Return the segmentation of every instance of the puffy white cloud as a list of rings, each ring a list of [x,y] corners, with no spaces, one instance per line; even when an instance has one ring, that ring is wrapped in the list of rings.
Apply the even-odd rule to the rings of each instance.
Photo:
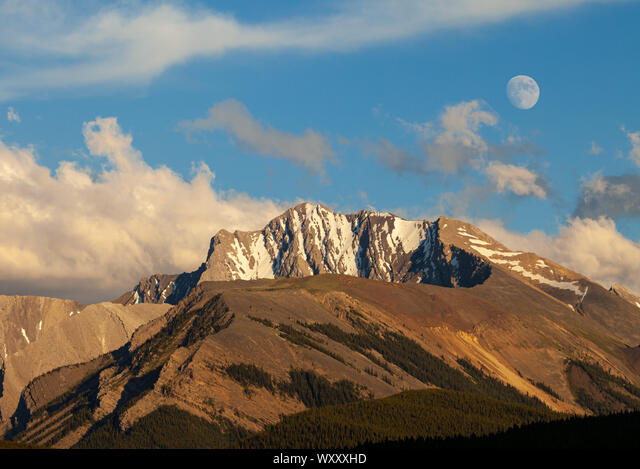
[[[477,100],[466,102],[462,102],[456,105],[450,106],[446,106],[444,111],[440,117],[442,132],[436,137],[435,142],[439,144],[459,144],[469,147],[476,148],[480,151],[486,151],[487,147],[483,138],[477,133],[481,125],[492,126],[497,124],[498,118],[494,113],[482,108],[481,103]]]
[[[478,165],[477,158],[487,152],[488,145],[478,132],[481,126],[495,126],[498,121],[497,115],[483,108],[483,104],[477,100],[446,106],[439,119],[439,129],[436,133],[433,141],[425,144],[423,148],[428,168],[434,170],[452,174],[471,165]]]
[[[107,158],[109,165],[96,174],[72,162],[62,161],[54,172],[38,163],[33,149],[10,146],[0,142],[0,276],[3,288],[33,294],[67,295],[85,301],[110,299],[129,288],[141,277],[157,272],[176,273],[194,269],[204,260],[210,237],[219,229],[258,229],[286,207],[269,200],[254,199],[244,194],[219,192],[213,189],[214,173],[203,163],[194,166],[193,178],[187,181],[167,167],[152,168],[143,159],[141,153],[132,147],[132,137],[122,132],[115,118],[98,118],[83,125],[83,133],[90,156]]]
[[[9,122],[20,123],[21,119],[19,115],[14,109],[13,107],[8,107],[7,114],[7,119]]]
[[[603,3],[611,0],[446,0],[419,0],[355,0],[339,3],[337,9],[327,15],[308,18],[288,18],[267,22],[242,23],[231,16],[201,7],[188,7],[182,2],[115,2],[107,6],[99,3],[101,9],[87,12],[88,6],[61,0],[5,0],[0,5],[0,51],[14,60],[5,62],[13,67],[3,73],[0,85],[5,97],[35,89],[109,83],[145,82],[173,66],[197,57],[218,57],[223,54],[241,50],[345,50],[447,29],[494,23],[527,14],[537,13],[590,3]],[[21,63],[26,53],[29,57],[30,68]]]
[[[234,137],[239,146],[248,151],[252,151],[259,154],[288,160],[303,167],[312,172],[324,174],[324,164],[334,158],[334,152],[327,138],[308,128],[303,135],[297,135],[277,130],[256,120],[250,113],[244,104],[234,99],[229,99],[214,105],[209,111],[207,117],[181,123],[180,127],[188,132],[200,130],[224,130]]]
[[[541,183],[539,175],[525,167],[502,163],[493,161],[486,167],[485,171],[489,178],[495,185],[498,192],[505,192],[507,191],[519,196],[534,196],[544,200],[547,196],[547,192]]]
[[[612,283],[618,283],[628,287],[633,291],[640,293],[640,244],[625,237],[617,230],[614,220],[602,217],[597,219],[585,218],[573,218],[568,220],[567,224],[561,227],[557,235],[550,236],[541,231],[535,230],[526,234],[507,230],[499,220],[481,220],[476,223],[480,228],[510,248],[516,250],[535,252],[586,276],[608,288]]]

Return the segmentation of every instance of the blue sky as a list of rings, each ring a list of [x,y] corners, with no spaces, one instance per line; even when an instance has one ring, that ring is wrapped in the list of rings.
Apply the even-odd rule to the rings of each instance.
[[[26,148],[54,179],[60,163],[72,161],[98,183],[115,167],[104,148],[92,150],[82,126],[100,117],[117,119],[117,135],[131,135],[131,144],[152,171],[167,165],[177,178],[189,182],[201,161],[215,174],[210,188],[221,205],[245,193],[254,213],[213,220],[205,229],[249,228],[286,206],[301,200],[319,201],[343,213],[371,207],[412,218],[450,215],[476,221],[488,220],[522,242],[535,229],[554,240],[572,226],[571,219],[612,221],[616,233],[637,250],[640,237],[640,113],[640,52],[640,2],[524,1],[515,7],[507,0],[430,2],[390,2],[227,2],[86,2],[80,10],[71,2],[0,3],[0,72],[0,141],[14,152]],[[538,104],[527,111],[513,107],[505,94],[506,81],[520,73],[534,78],[542,90]],[[443,172],[448,152],[463,156],[458,165]],[[65,267],[48,271],[41,277],[53,278],[80,262],[77,258]],[[154,268],[176,268],[185,265],[172,257]],[[36,272],[16,270],[19,278],[40,278]],[[154,252],[141,237],[140,252]],[[453,124],[441,120],[449,114]]]

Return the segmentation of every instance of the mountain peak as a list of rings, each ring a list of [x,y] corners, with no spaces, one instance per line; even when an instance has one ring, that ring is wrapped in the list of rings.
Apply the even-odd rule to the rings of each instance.
[[[361,210],[353,214],[340,214],[321,204],[303,202],[272,219],[262,230],[230,232],[222,229],[212,237],[206,261],[197,271],[166,279],[168,290],[162,285],[163,295],[158,296],[158,281],[152,284],[153,292],[140,291],[130,294],[138,301],[152,300],[176,302],[199,283],[205,281],[226,281],[284,277],[303,277],[326,273],[334,273],[392,282],[426,283],[450,287],[469,287],[485,282],[495,267],[558,298],[570,308],[579,306],[587,291],[584,277],[535,254],[511,250],[470,223],[444,216],[433,222],[426,220],[408,220],[387,212]]]

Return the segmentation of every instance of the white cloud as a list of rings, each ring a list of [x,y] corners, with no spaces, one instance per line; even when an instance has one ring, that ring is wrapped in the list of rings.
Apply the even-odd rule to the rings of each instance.
[[[325,137],[310,129],[306,130],[303,135],[296,135],[277,130],[256,120],[250,113],[244,104],[236,100],[229,99],[216,104],[210,109],[207,117],[181,123],[180,127],[189,132],[200,130],[223,130],[231,134],[242,148],[259,154],[288,160],[303,167],[312,172],[324,174],[324,163],[334,158],[334,153],[329,142]]]
[[[640,166],[640,131],[636,131],[634,132],[628,131],[623,127],[622,129],[625,133],[631,145],[631,148],[628,155],[629,159],[634,162],[638,166]]]
[[[487,146],[483,138],[477,133],[481,125],[494,126],[498,123],[498,117],[493,113],[482,108],[481,103],[477,100],[467,102],[462,102],[456,105],[450,106],[446,106],[444,111],[440,117],[442,131],[434,141],[439,144],[458,144],[469,147],[476,148],[480,151],[486,151]]]
[[[495,126],[498,121],[497,115],[483,108],[483,103],[477,100],[446,106],[439,119],[439,129],[433,141],[425,145],[423,149],[427,160],[427,165],[430,169],[452,174],[471,165],[477,167],[479,163],[478,158],[487,152],[488,145],[478,132],[481,126]]]
[[[335,50],[342,51],[448,29],[495,23],[519,16],[544,12],[591,3],[605,3],[612,0],[446,0],[419,0],[352,0],[338,4],[338,10],[323,16],[311,18],[288,18],[267,22],[244,23],[228,15],[204,8],[188,8],[181,2],[116,2],[87,13],[88,6],[61,0],[31,0],[23,2],[6,0],[0,4],[0,53],[12,59],[10,70],[4,72],[0,85],[5,97],[44,88],[113,83],[145,82],[157,76],[169,68],[197,57],[218,57],[229,52],[245,50],[275,50],[290,49],[320,51]],[[31,67],[24,67],[23,58],[28,56]]]
[[[9,122],[20,123],[21,119],[17,112],[12,108],[14,107],[8,107],[7,114],[7,119]]]
[[[596,143],[595,141],[592,141],[590,144],[589,154],[594,155],[598,155],[602,153],[603,152],[603,148]]]
[[[38,163],[33,149],[10,146],[0,142],[0,280],[5,290],[9,287],[35,294],[46,291],[53,295],[60,292],[85,301],[112,298],[135,284],[139,278],[156,272],[175,273],[194,269],[204,260],[210,238],[219,229],[258,229],[286,207],[269,200],[254,199],[244,194],[219,192],[211,188],[215,176],[203,162],[195,166],[193,179],[185,180],[167,167],[152,168],[143,159],[141,153],[132,147],[132,137],[122,132],[115,118],[98,118],[83,125],[83,133],[90,156],[108,158],[108,167],[94,174],[73,162],[63,161],[54,172]]]
[[[505,229],[501,222],[496,220],[482,220],[477,222],[477,226],[512,249],[537,253],[586,276],[608,288],[612,283],[619,283],[640,294],[640,244],[628,239],[619,232],[613,220],[602,217],[597,219],[583,218],[571,218],[567,224],[561,227],[557,235],[550,236],[541,231],[536,230],[526,234],[516,232]]]
[[[486,168],[485,171],[489,178],[494,184],[499,192],[509,191],[519,196],[534,196],[541,199],[545,199],[547,195],[545,188],[541,185],[539,175],[532,171],[524,167],[492,161]]]

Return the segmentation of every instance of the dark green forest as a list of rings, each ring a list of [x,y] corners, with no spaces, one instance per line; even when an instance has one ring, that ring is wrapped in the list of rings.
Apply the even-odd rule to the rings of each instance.
[[[552,421],[564,417],[552,411],[514,403],[507,403],[467,393],[443,390],[407,391],[384,399],[361,400],[344,404],[314,407],[302,413],[286,416],[279,422],[256,434],[250,434],[227,421],[219,420],[212,423],[174,407],[162,407],[136,422],[128,431],[122,432],[113,421],[102,426],[91,433],[74,447],[79,448],[330,448],[353,447],[365,444],[413,438],[445,437],[459,435],[484,435],[527,423]]]
[[[464,392],[444,390],[417,390],[404,392],[387,398],[361,401],[335,406],[316,408],[300,413],[284,417],[280,422],[269,426],[263,431],[238,443],[240,448],[351,448],[367,443],[400,440],[406,438],[417,438],[448,437],[456,435],[483,435],[505,430],[514,426],[537,422],[548,422],[563,417],[558,413],[521,404],[501,402],[497,400]]]
[[[126,432],[121,430],[115,421],[110,420],[90,433],[73,447],[77,449],[125,449],[148,448],[164,449],[225,448],[249,435],[245,430],[238,428],[223,420],[213,423],[173,406],[164,406],[140,419]]]
[[[584,450],[605,449],[640,449],[640,440],[638,436],[640,429],[640,412],[624,412],[611,415],[583,417],[573,416],[555,421],[519,426],[497,434],[466,437],[438,438],[413,438],[387,441],[362,445],[360,449],[519,449],[580,449]]]
[[[278,381],[261,368],[251,364],[240,363],[227,366],[225,370],[230,377],[245,387],[245,393],[250,394],[250,386],[261,387],[270,391],[297,397],[308,408],[339,404],[356,401],[368,397],[365,388],[345,379],[332,383],[327,379],[310,370],[295,369],[289,370],[289,380]]]

